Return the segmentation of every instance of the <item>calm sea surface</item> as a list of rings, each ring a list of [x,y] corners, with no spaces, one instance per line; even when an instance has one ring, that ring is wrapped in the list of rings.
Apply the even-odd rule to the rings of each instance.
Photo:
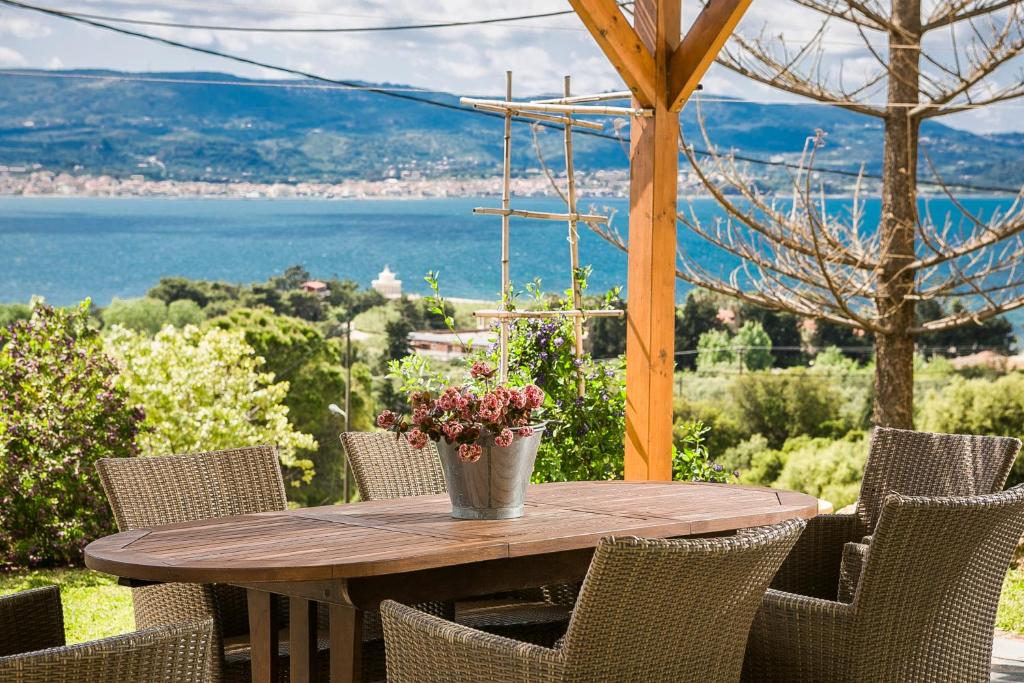
[[[69,304],[87,297],[104,306],[113,298],[142,296],[160,277],[173,275],[238,282],[260,281],[294,264],[302,264],[316,276],[350,278],[367,287],[386,263],[397,272],[407,291],[424,292],[423,275],[430,270],[441,271],[442,291],[449,296],[494,298],[499,288],[500,218],[471,214],[473,206],[495,206],[497,199],[363,200],[232,200],[216,199],[0,197],[0,301],[24,301],[37,294],[56,304]],[[562,290],[569,285],[567,232],[563,223],[512,219],[512,276],[519,285],[540,276],[546,290]],[[581,260],[594,266],[590,292],[600,292],[626,281],[625,255],[587,231],[581,230]],[[726,273],[735,263],[696,237],[680,229],[681,245],[711,271]],[[617,209],[614,225],[626,233],[627,206],[625,200],[601,200],[594,209]],[[970,199],[968,209],[988,214],[1006,202],[997,199]],[[523,199],[520,207],[562,211],[556,199]],[[719,212],[712,200],[698,201],[696,211],[707,219]],[[947,200],[930,201],[933,217],[954,210]],[[868,225],[877,218],[877,202],[866,210]],[[833,199],[832,211],[843,211],[849,202]]]

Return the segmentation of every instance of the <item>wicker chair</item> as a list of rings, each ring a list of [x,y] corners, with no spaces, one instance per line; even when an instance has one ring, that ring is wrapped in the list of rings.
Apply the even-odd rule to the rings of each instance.
[[[739,679],[749,629],[769,581],[804,526],[804,521],[792,521],[725,538],[677,540],[627,538],[603,540],[596,550],[565,637],[552,649],[497,636],[445,621],[391,601],[382,603],[389,683],[546,683],[550,682],[623,683],[733,682]]]
[[[1022,442],[1012,438],[928,433],[877,427],[873,432],[858,503],[854,514],[820,515],[810,520],[806,529],[772,583],[772,587],[778,590],[831,600],[840,595],[848,599],[852,596],[862,567],[863,549],[846,549],[846,544],[870,542],[886,495],[892,493],[914,496],[960,496],[992,493],[1002,489]]]
[[[97,464],[102,484],[112,508],[118,528],[123,531],[170,523],[286,509],[285,489],[276,448],[267,445],[223,451],[156,457],[101,459]],[[213,618],[215,650],[213,661],[213,680],[217,683],[248,682],[251,678],[247,598],[244,589],[220,584],[183,584],[171,583],[132,589],[136,622],[140,628]],[[364,639],[363,666],[365,680],[380,680],[384,674],[383,645],[379,631],[376,635],[369,631]],[[320,658],[317,665],[325,681],[329,666],[327,633],[323,633],[319,639]],[[287,642],[281,642],[281,656],[287,656]],[[321,610],[321,625],[327,625],[326,611]],[[282,610],[281,621],[287,624],[287,610]],[[288,669],[286,664],[280,667],[285,677]]]
[[[348,432],[342,434],[342,442],[363,500],[375,500],[445,493],[446,486],[436,447],[432,442],[422,450],[413,449],[404,438],[385,432]],[[531,591],[519,591],[483,599],[459,602],[454,605],[455,621],[482,630],[543,645],[551,645],[565,633],[578,586],[547,586]]]
[[[0,598],[0,681],[7,683],[205,683],[209,681],[213,626],[211,622],[165,626],[78,645],[66,646],[59,589],[50,585]]]
[[[914,497],[891,494],[882,509],[866,557],[862,576],[850,604],[769,590],[751,630],[744,680],[790,683],[876,681],[880,683],[908,683],[932,681],[980,682],[989,681],[995,616],[1004,577],[1024,528],[1024,486],[997,493],[971,497]]]

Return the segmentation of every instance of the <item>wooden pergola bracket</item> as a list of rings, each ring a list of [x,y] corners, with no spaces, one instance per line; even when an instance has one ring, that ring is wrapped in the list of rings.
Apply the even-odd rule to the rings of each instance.
[[[668,69],[669,110],[679,112],[690,96],[697,88],[701,79],[713,62],[753,0],[710,0],[691,26],[685,37],[670,57]]]
[[[621,11],[615,0],[570,0],[570,3],[610,62],[616,69],[639,103],[641,107],[652,107],[656,100],[657,88],[654,57]]]

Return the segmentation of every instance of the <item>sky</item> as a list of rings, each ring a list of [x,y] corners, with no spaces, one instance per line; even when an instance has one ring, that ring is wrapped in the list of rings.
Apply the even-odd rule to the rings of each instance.
[[[575,14],[493,25],[365,34],[264,34],[156,27],[128,27],[135,30],[335,78],[407,85],[468,95],[496,95],[504,90],[504,70],[513,69],[516,94],[524,96],[560,91],[562,75],[573,74],[574,92],[595,92],[624,87]],[[457,21],[556,11],[569,8],[566,0],[518,0],[514,3],[492,0],[306,0],[142,0],[37,0],[39,4],[57,9],[159,21],[277,27],[350,27]],[[0,70],[103,68],[130,71],[220,71],[255,78],[282,78],[274,72],[73,23],[66,20],[0,5]],[[785,34],[787,49],[797,49],[814,35],[822,17],[790,0],[756,0],[738,28],[744,36]],[[873,71],[876,63],[855,29],[837,24],[826,29],[821,64],[829,81],[849,85]],[[942,118],[946,124],[980,133],[1024,131],[1023,99]],[[705,97],[729,96],[762,101],[798,101],[792,96],[761,86],[716,64],[703,80]],[[948,65],[953,56],[952,36],[963,46],[970,27],[960,25],[954,35],[943,33],[927,43],[933,58]],[[1007,63],[985,87],[995,88],[1022,80],[1022,57]],[[697,0],[684,0],[684,25],[693,20]],[[869,101],[880,102],[885,92],[876,90],[865,95]],[[884,37],[878,35],[870,40],[884,47]]]

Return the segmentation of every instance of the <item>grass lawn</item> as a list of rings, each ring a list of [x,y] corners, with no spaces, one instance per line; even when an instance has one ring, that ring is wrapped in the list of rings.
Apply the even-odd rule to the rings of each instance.
[[[61,589],[66,637],[68,644],[88,641],[128,632],[135,630],[130,589],[117,585],[114,577],[82,569],[48,569],[8,573],[0,573],[0,595],[48,585],[59,585]]]
[[[134,627],[130,589],[118,586],[113,577],[82,569],[52,569],[24,572],[0,573],[0,595],[47,585],[55,584],[61,587],[67,643],[78,643],[132,631]],[[1024,568],[1016,567],[1007,574],[997,616],[997,628],[1024,636]]]

